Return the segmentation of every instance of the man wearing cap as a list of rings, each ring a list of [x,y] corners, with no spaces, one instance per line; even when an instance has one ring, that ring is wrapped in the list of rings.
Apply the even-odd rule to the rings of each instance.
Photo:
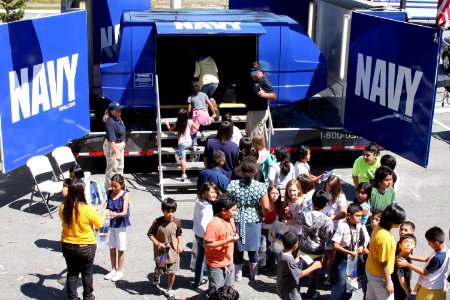
[[[252,93],[253,97],[250,98],[247,104],[248,114],[247,112],[246,126],[245,130],[248,137],[250,137],[255,129],[262,132],[265,128],[268,117],[268,112],[267,112],[269,100],[274,100],[276,96],[273,86],[269,79],[265,76],[262,68],[258,62],[252,63],[251,74],[253,80]]]
[[[106,161],[105,181],[106,189],[111,189],[111,179],[112,175],[117,174],[123,175],[124,165],[124,157],[125,139],[126,129],[124,123],[120,117],[123,106],[116,102],[111,102],[103,117],[103,121],[105,124],[106,134],[106,138],[104,142],[103,148]]]

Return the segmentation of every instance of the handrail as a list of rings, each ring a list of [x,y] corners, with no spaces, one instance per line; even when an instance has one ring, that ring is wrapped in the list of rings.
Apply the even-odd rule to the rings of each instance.
[[[155,85],[156,97],[156,103],[157,117],[156,121],[157,135],[158,159],[158,166],[159,178],[160,192],[161,200],[165,199],[164,198],[164,194],[163,175],[162,166],[161,141],[162,130],[161,127],[161,114],[160,105],[159,88],[158,75],[155,74],[155,81],[156,87]]]
[[[267,134],[266,132],[267,144],[267,149],[271,149],[271,136],[274,135],[275,132],[274,131],[272,119],[270,110],[270,106],[269,105],[267,109],[268,117],[268,132],[271,134]]]

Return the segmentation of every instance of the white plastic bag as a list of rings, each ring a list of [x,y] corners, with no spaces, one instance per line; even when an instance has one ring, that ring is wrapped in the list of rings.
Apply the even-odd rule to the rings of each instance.
[[[358,267],[359,258],[348,255],[347,261],[346,280],[346,291],[350,293],[361,288],[362,286],[362,274]]]
[[[275,253],[279,253],[284,249],[282,241],[282,236],[283,238],[284,233],[288,231],[288,226],[282,222],[279,221],[275,221],[271,231],[269,233],[269,239],[271,242],[270,250]]]
[[[101,247],[109,244],[109,236],[110,220],[110,216],[108,215],[105,220],[104,225],[104,226],[98,229],[96,229],[97,236],[96,237],[97,247]],[[102,214],[102,212],[99,212],[99,214]]]

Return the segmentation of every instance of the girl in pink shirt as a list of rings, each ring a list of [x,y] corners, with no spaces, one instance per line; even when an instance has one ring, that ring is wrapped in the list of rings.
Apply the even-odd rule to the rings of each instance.
[[[166,125],[169,131],[176,131],[178,135],[178,152],[180,164],[182,172],[181,180],[183,181],[187,178],[186,171],[186,149],[192,147],[192,141],[190,133],[192,127],[198,131],[198,125],[191,120],[189,120],[189,112],[185,109],[180,109],[178,112],[177,120],[174,125],[170,126],[166,120]]]

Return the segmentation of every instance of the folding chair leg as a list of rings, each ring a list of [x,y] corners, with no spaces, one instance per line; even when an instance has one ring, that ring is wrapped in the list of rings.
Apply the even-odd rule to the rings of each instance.
[[[47,200],[46,202],[44,201],[45,204],[49,213],[50,216],[53,220],[53,217],[50,209],[48,205],[50,198],[51,194],[48,194]]]
[[[48,211],[51,218],[53,219],[53,217],[50,209],[48,205],[49,200],[50,196],[50,194],[48,194],[48,197],[47,202],[44,196],[40,190],[41,189],[38,189],[42,199],[42,201],[45,205]]]
[[[31,212],[31,205],[33,200],[34,192],[35,194],[35,189],[33,188],[31,195],[31,199],[30,199],[28,212]]]

